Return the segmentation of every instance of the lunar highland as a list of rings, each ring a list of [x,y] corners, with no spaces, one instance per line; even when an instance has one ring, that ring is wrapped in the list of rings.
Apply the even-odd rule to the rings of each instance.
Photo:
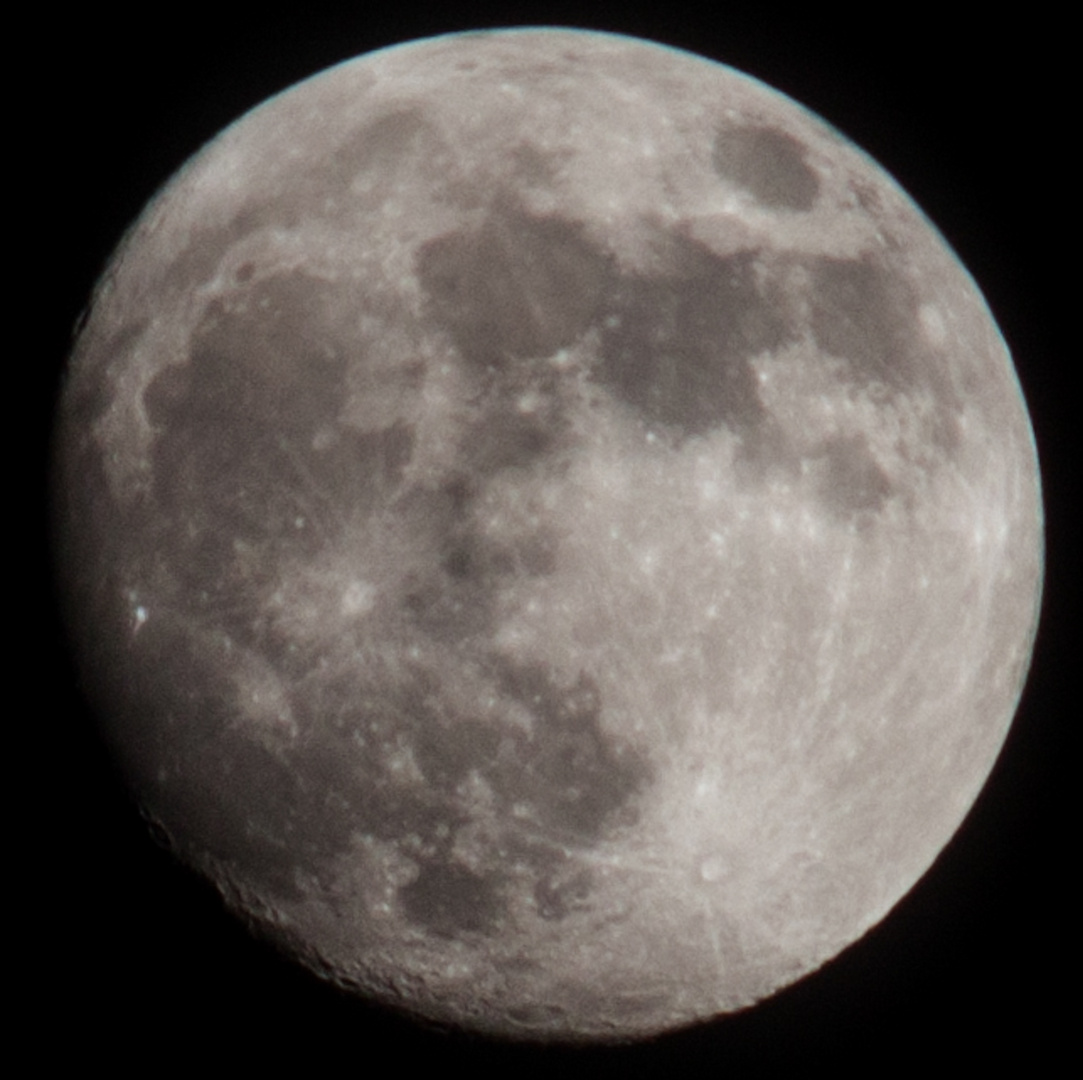
[[[248,113],[193,158],[142,214],[103,275],[71,358],[58,413],[54,478],[58,562],[71,634],[94,708],[141,805],[186,862],[215,882],[227,902],[314,971],[364,996],[431,1020],[505,1037],[598,1041],[649,1035],[750,1005],[820,966],[877,924],[927,870],[976,799],[1007,733],[1030,659],[1042,576],[1042,508],[1033,438],[1010,356],[979,291],[952,251],[890,177],[825,123],[753,79],[699,57],[630,38],[562,29],[439,37],[370,54],[314,77]]]

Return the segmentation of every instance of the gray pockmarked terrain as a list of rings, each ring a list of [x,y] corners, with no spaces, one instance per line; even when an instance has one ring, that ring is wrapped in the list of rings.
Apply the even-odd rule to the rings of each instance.
[[[495,1034],[595,1040],[652,1033],[750,1004],[821,965],[879,921],[929,866],[970,808],[1005,738],[1029,661],[1042,573],[1039,477],[1028,420],[1007,350],[974,283],[892,179],[818,119],[750,78],[687,54],[613,35],[536,29],[446,37],[386,50],[334,68],[252,111],[199,153],[147,209],[104,274],[69,366],[57,427],[55,483],[60,562],[72,633],[95,707],[139,798],[187,861],[218,883],[227,901],[327,978],[418,1015]]]

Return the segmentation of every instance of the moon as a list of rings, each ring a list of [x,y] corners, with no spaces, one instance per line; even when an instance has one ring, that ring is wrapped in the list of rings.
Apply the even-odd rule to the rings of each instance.
[[[69,365],[56,435],[56,529],[70,628],[91,698],[137,798],[183,859],[216,883],[228,904],[313,970],[358,994],[435,1021],[502,1036],[597,1041],[648,1035],[749,1006],[820,966],[879,922],[930,866],[976,798],[1010,725],[1030,656],[1042,575],[1041,499],[1032,435],[1009,355],[982,297],[954,255],[888,175],[819,120],[755,80],[688,54],[612,34],[538,30],[448,36],[371,54],[315,77],[245,116],[195,157],[145,211],[104,274]]]

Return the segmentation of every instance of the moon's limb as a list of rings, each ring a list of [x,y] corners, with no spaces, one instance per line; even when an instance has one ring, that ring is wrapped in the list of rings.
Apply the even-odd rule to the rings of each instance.
[[[109,270],[73,361],[62,413],[60,492],[75,620],[85,628],[84,658],[137,791],[185,853],[310,962],[341,981],[435,1018],[497,1031],[584,1038],[653,1031],[748,1004],[821,963],[874,924],[926,869],[976,796],[1006,732],[1029,654],[1040,575],[1040,519],[1033,445],[1007,353],[972,282],[902,193],[833,132],[753,81],[678,53],[602,35],[534,31],[436,40],[346,64],[253,112],[204,151],[146,213]]]

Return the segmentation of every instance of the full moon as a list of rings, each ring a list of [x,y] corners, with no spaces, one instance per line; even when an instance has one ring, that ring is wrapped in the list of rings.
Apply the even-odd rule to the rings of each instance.
[[[876,925],[928,869],[977,798],[1011,723],[1030,659],[1042,581],[1042,505],[1033,436],[1010,356],[982,296],[959,260],[895,181],[824,122],[757,80],[691,54],[619,35],[541,28],[452,35],[375,52],[326,71],[253,109],[195,156],[144,211],[103,273],[68,365],[57,415],[53,477],[57,570],[85,690],[137,800],[180,857],[217,886],[227,904],[309,969],[360,996],[437,1023],[502,1037],[594,1042],[648,1036],[749,1006],[821,966]]]

